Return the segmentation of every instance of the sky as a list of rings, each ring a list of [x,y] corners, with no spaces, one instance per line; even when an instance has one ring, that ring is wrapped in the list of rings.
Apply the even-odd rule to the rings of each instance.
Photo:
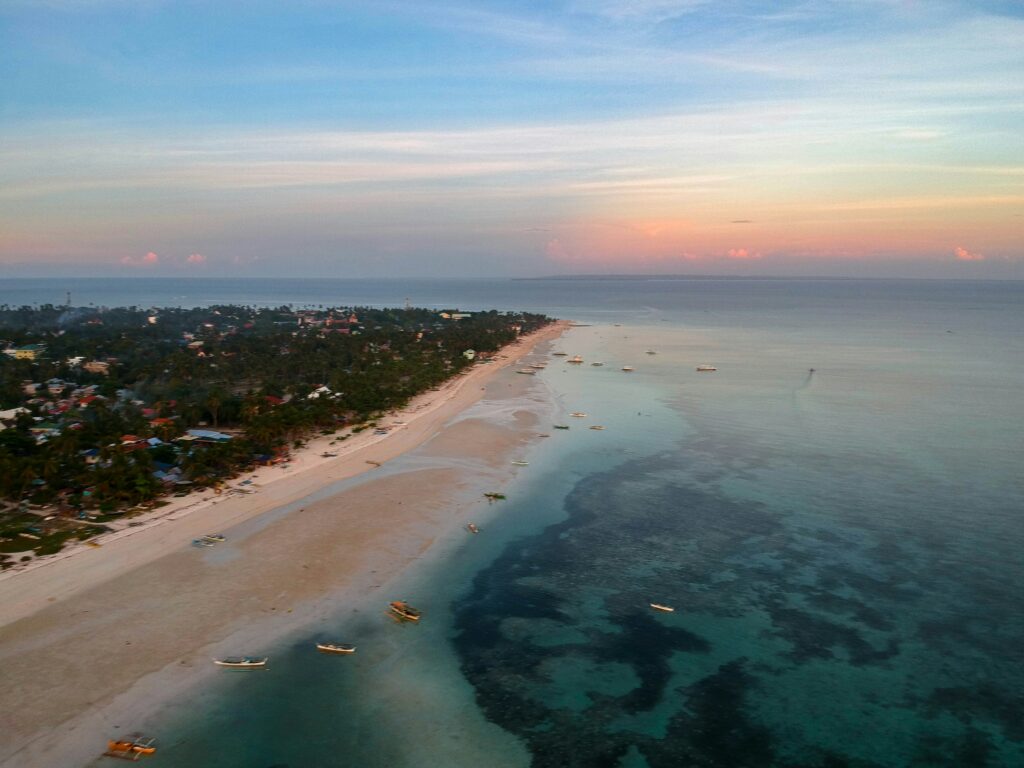
[[[0,4],[0,275],[299,276],[364,277],[528,276],[587,273],[885,276],[1024,280],[1024,3],[1013,0],[455,0],[290,1],[2,0]]]

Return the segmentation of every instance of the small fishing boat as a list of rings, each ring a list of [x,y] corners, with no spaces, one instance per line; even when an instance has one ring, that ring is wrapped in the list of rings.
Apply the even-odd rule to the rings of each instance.
[[[515,460],[517,461],[511,461],[512,465],[519,466],[528,466],[530,462],[519,460]]]
[[[221,534],[207,534],[201,538],[210,542],[216,542],[218,543],[226,541],[226,538]]]
[[[601,425],[593,425],[589,427],[592,430],[601,431],[605,429],[605,427]]]
[[[647,350],[646,353],[648,355],[656,355],[657,353],[656,351],[652,350]]]
[[[410,606],[405,601],[393,601],[389,603],[389,608],[391,612],[401,619],[415,622],[419,621],[421,616],[418,610]]]
[[[573,412],[569,414],[569,415],[573,417],[580,418],[586,417],[588,415],[584,412]]]
[[[536,371],[531,368],[527,368],[523,369],[520,369],[516,371],[518,374],[529,375],[535,375]]]
[[[584,361],[582,357],[578,355],[575,355],[566,362],[573,364],[582,364]]]
[[[322,458],[332,458],[337,457],[337,453],[329,452],[323,452],[321,455]]]
[[[564,357],[568,356],[568,353],[564,352],[552,352],[553,356],[557,356]]]
[[[530,364],[529,367],[533,369],[540,370],[542,370],[546,368],[546,364],[542,363],[538,363],[536,364]]]
[[[600,367],[604,365],[604,362],[597,361],[590,364],[594,367]]]
[[[718,370],[715,366],[704,364],[696,366],[696,372],[713,372]]]
[[[233,656],[213,660],[216,665],[231,668],[245,669],[262,668],[266,666],[269,657],[262,657],[244,656],[240,657]]]
[[[104,756],[115,757],[132,761],[136,761],[145,756],[150,756],[156,752],[155,738],[138,735],[133,735],[127,738],[108,740],[107,751],[103,753]]]
[[[666,605],[654,603],[650,603],[650,607],[655,610],[669,613],[674,612],[674,608]]]
[[[471,522],[466,525],[468,531],[472,533],[476,534],[480,532],[479,528],[473,523]]]
[[[623,366],[621,370],[625,372],[632,372],[635,370],[634,367],[630,366]]]
[[[215,545],[213,541],[210,541],[203,538],[191,540],[192,546],[200,548],[211,547]]]
[[[565,430],[567,430],[571,428],[567,425],[553,425],[554,429]]]
[[[316,643],[317,650],[323,653],[330,654],[353,654],[356,650],[356,646],[346,644]]]

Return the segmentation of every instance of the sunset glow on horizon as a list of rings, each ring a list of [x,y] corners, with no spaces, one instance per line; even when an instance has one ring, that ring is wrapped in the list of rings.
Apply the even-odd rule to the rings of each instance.
[[[1024,260],[1024,11],[1018,3],[889,0],[800,2],[652,0],[541,3],[465,2],[438,6],[401,2],[209,3],[101,0],[14,1],[0,11],[3,38],[0,167],[0,276],[98,274],[297,276],[511,276],[568,273],[640,273],[1023,278]]]

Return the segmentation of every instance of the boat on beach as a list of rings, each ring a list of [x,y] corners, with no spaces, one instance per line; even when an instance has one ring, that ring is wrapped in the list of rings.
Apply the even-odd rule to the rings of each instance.
[[[316,649],[321,652],[327,654],[353,654],[356,650],[356,646],[347,644],[316,643]]]
[[[213,541],[210,541],[204,538],[191,540],[192,546],[199,548],[213,547],[215,545]]]
[[[203,535],[202,539],[210,542],[220,543],[226,541],[226,537],[221,534],[208,534],[204,536]]]
[[[124,739],[114,739],[108,740],[107,751],[102,754],[106,756],[113,757],[134,761],[141,759],[141,757],[153,755],[156,751],[155,738],[138,735],[133,735]]]
[[[233,656],[213,660],[216,665],[229,668],[246,669],[261,668],[265,668],[269,657],[237,656]]]
[[[669,613],[674,612],[674,608],[666,605],[655,603],[650,603],[650,607],[655,610]]]
[[[403,601],[393,601],[389,603],[389,610],[400,619],[409,621],[418,622],[421,616],[420,612]]]

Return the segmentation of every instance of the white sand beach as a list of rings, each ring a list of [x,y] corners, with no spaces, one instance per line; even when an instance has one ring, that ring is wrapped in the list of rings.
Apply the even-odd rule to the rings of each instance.
[[[0,766],[83,765],[99,753],[112,724],[155,708],[208,673],[210,654],[228,652],[257,627],[263,641],[283,634],[340,594],[363,595],[381,587],[430,547],[438,533],[460,525],[470,502],[511,475],[510,457],[537,434],[536,416],[527,409],[516,410],[510,424],[457,416],[483,396],[520,396],[535,386],[532,377],[515,375],[510,365],[563,332],[567,324],[559,323],[510,345],[490,364],[479,365],[436,391],[426,393],[380,423],[394,425],[385,437],[365,431],[333,445],[331,436],[310,441],[286,467],[266,467],[230,482],[231,491],[179,499],[138,521],[144,523],[102,536],[97,547],[81,546],[0,578],[0,656],[5,684],[0,691],[0,711],[5,712],[0,745]],[[391,473],[376,467],[429,441],[425,453],[434,459],[430,468]],[[208,550],[188,546],[191,539],[214,532],[226,533],[228,542]],[[489,470],[475,477],[458,468],[458,457],[470,457]],[[367,477],[332,496],[330,485],[364,473]]]

